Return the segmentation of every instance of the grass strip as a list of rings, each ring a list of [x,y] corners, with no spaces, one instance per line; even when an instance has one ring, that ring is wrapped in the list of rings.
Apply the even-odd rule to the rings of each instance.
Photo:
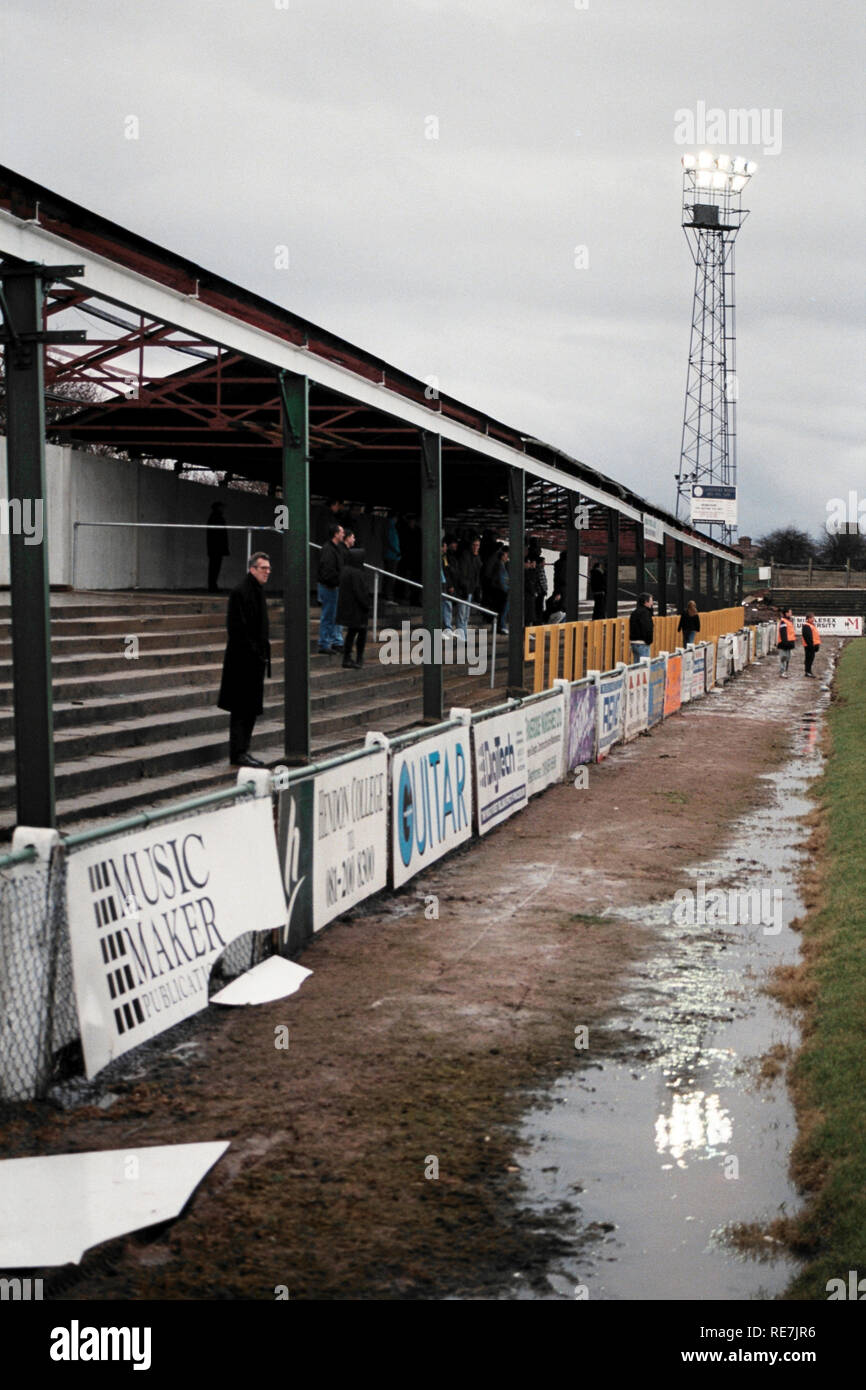
[[[791,1245],[807,1263],[788,1290],[787,1298],[827,1300],[830,1279],[847,1280],[851,1269],[866,1277],[866,638],[848,642],[838,663],[828,718],[829,751],[824,773],[815,789],[822,808],[812,842],[818,861],[818,897],[803,922],[802,998],[806,1008],[803,1041],[792,1072],[792,1087],[800,1131],[792,1155],[792,1177],[806,1195],[806,1204],[787,1232]]]

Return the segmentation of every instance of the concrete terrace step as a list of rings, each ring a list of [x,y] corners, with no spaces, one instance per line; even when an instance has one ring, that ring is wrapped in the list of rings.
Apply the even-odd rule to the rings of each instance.
[[[217,686],[209,690],[193,687],[144,700],[124,701],[110,708],[111,721],[99,716],[98,709],[76,706],[68,712],[78,717],[63,728],[55,721],[55,758],[58,763],[161,742],[176,735],[197,733],[226,726],[227,713],[217,708]],[[357,709],[375,710],[384,702],[403,701],[419,691],[419,675],[411,670],[384,683],[372,672],[365,680],[366,667],[359,672],[341,670],[339,682],[311,693],[311,716],[314,722],[327,717],[332,728],[355,720]],[[0,773],[14,770],[13,715],[0,715]],[[264,714],[276,718],[282,713],[282,682],[267,682]],[[351,704],[352,714],[345,715],[346,704]]]
[[[141,758],[138,773],[131,773],[131,764],[121,759],[83,760],[80,766],[72,764],[72,778],[62,777],[62,767],[57,767],[58,820],[65,831],[109,818],[120,818],[135,811],[177,801],[235,784],[236,770],[227,767],[227,716],[219,711],[223,723],[222,734],[205,739],[207,756],[203,756],[200,736],[185,742],[194,744],[197,756],[188,766],[178,767],[175,758],[165,765],[169,752],[179,752],[176,739],[156,748],[161,766],[147,758]],[[403,697],[393,702],[389,712],[382,708],[375,714],[366,701],[345,705],[346,726],[342,729],[314,727],[311,744],[314,759],[357,745],[363,733],[372,728],[393,735],[420,725],[420,708],[412,709],[413,702]],[[486,680],[446,670],[446,709],[453,705],[476,707],[502,701],[505,687],[492,692]],[[254,753],[271,766],[283,762],[281,718],[268,718],[268,709],[257,724],[254,736]],[[14,778],[0,778],[4,803],[11,783],[13,800],[0,811],[0,837],[9,838],[14,820]],[[129,780],[86,785],[94,767],[87,763],[109,763]]]
[[[121,722],[113,727],[111,739],[98,729],[89,736],[85,734],[62,735],[55,741],[56,765],[55,775],[58,800],[100,789],[106,791],[130,780],[151,779],[172,771],[179,773],[226,759],[228,716],[220,710],[181,711],[158,720]],[[315,718],[315,738],[334,745],[354,739],[359,729],[384,728],[396,719],[402,724],[414,722],[420,701],[421,671],[414,675],[346,687],[343,699]],[[454,671],[455,678],[447,682],[448,703],[476,704],[491,692],[482,678],[466,677]],[[15,800],[14,756],[10,740],[2,751],[3,773],[0,777],[0,810],[12,810]],[[282,743],[282,707],[270,705],[257,722],[256,736],[265,742]]]

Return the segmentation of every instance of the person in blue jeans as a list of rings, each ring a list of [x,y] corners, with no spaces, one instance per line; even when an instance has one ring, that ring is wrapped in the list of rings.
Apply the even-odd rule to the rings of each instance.
[[[681,616],[677,629],[683,633],[683,645],[686,647],[695,645],[696,636],[700,629],[700,618],[695,601],[690,601]]]
[[[341,570],[344,562],[345,548],[342,544],[344,533],[343,528],[337,521],[328,525],[328,537],[319,554],[317,595],[321,608],[318,649],[321,654],[343,651],[342,631],[336,625],[336,614]]]
[[[654,626],[652,614],[653,602],[652,595],[642,592],[638,597],[638,602],[629,619],[629,635],[632,660],[636,662],[649,657],[653,640]]]

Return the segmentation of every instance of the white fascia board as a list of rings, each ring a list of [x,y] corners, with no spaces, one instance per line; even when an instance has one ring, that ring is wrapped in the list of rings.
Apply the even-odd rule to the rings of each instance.
[[[236,318],[95,253],[0,208],[0,252],[38,263],[81,263],[85,271],[82,282],[94,293],[121,307],[136,310],[216,344],[308,378],[363,405],[386,412],[415,427],[439,434],[442,438],[498,462],[522,469],[527,473],[618,511],[622,516],[641,522],[642,511],[608,492],[424,407],[381,385],[359,376],[349,369]],[[667,534],[727,560],[735,558],[708,542],[701,542],[665,524]]]

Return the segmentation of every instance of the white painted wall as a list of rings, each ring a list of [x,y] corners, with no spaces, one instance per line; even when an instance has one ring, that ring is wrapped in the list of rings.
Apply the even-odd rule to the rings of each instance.
[[[90,589],[119,589],[123,588],[184,589],[207,587],[206,532],[189,530],[137,530],[133,528],[77,526],[75,522],[118,521],[205,524],[212,502],[223,501],[227,525],[273,525],[276,502],[272,498],[185,481],[174,473],[47,444],[46,449],[47,496],[45,510],[51,585]],[[240,532],[229,532],[230,556],[223,562],[219,586],[224,590],[240,581],[245,571],[246,535]],[[266,549],[272,556],[273,583],[281,581],[281,555],[276,534],[252,534],[253,549]],[[0,587],[9,585],[9,534],[0,534]],[[0,437],[0,497],[7,499],[6,440]],[[6,506],[0,507],[0,530],[8,530]]]

